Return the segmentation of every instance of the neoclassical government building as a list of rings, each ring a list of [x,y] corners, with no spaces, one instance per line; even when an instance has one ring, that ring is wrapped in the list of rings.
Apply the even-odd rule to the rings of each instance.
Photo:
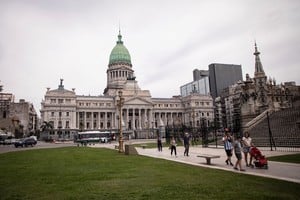
[[[153,129],[157,129],[161,126],[177,126],[184,125],[188,126],[199,127],[202,119],[204,119],[208,126],[214,119],[214,111],[213,100],[210,95],[203,95],[196,93],[192,93],[184,97],[176,95],[170,98],[153,98],[149,90],[142,90],[139,86],[135,76],[129,52],[123,43],[122,36],[119,31],[117,43],[112,50],[109,59],[108,67],[106,72],[107,80],[107,84],[102,95],[97,96],[83,95],[77,95],[74,88],[70,90],[64,88],[62,78],[57,89],[53,89],[47,88],[44,98],[41,103],[41,118],[42,122],[51,123],[54,129],[52,138],[59,138],[61,137],[72,138],[74,134],[79,131],[96,130],[119,131],[120,100],[120,94],[121,92],[123,102],[121,107],[122,113],[121,122],[123,130],[136,138],[147,138]]]

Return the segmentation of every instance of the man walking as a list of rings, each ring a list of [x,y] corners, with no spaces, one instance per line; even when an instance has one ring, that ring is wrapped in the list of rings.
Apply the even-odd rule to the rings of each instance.
[[[189,151],[190,141],[190,137],[188,133],[186,132],[184,136],[184,148],[185,146],[184,156],[189,156]]]

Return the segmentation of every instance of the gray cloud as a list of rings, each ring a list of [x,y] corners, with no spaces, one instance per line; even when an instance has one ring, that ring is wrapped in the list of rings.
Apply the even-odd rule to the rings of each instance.
[[[116,41],[120,22],[125,45],[131,54],[134,69],[141,88],[150,90],[153,97],[168,97],[179,94],[179,86],[192,80],[192,70],[196,68],[206,69],[209,64],[215,62],[242,64],[244,74],[248,73],[253,77],[254,67],[254,40],[257,40],[264,68],[268,76],[275,77],[278,82],[294,80],[300,85],[299,72],[300,29],[299,25],[300,17],[299,11],[300,3],[295,0],[282,1],[278,0],[254,1],[247,0],[243,1],[232,0],[228,1],[155,1],[117,1],[89,0],[85,1],[57,0],[45,0],[41,1],[27,0],[2,0],[0,4],[0,59],[1,83],[4,87],[5,91],[14,93],[17,99],[22,98],[33,102],[38,110],[47,87],[56,88],[60,78],[65,78],[65,87],[69,89],[76,88],[77,94],[98,95],[102,93],[106,85],[106,71],[110,52],[114,46]]]

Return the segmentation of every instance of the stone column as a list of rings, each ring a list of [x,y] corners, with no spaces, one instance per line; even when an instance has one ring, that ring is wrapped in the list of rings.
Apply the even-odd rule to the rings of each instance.
[[[83,111],[83,128],[85,131],[86,127],[86,113],[87,112]]]
[[[80,113],[76,112],[76,129],[79,129],[79,114]]]
[[[94,129],[94,114],[95,113],[91,112],[91,129]]]
[[[128,130],[128,117],[129,119],[128,115],[129,116],[128,112],[129,114],[129,109],[127,108],[125,108],[124,120],[125,126],[125,130]]]
[[[133,110],[132,121],[132,127],[133,125],[132,129],[135,130],[136,126],[135,119],[135,108],[131,109]]]
[[[145,128],[151,127],[149,125],[149,120],[147,114],[147,109],[144,108],[143,111],[144,109],[143,118],[143,123]]]
[[[98,112],[98,121],[97,119],[98,123],[98,129],[101,129],[100,123],[101,124],[100,120],[101,112]]]
[[[105,112],[104,115],[104,129],[107,129],[107,112]]]
[[[138,128],[141,129],[142,129],[142,122],[141,113],[141,109],[138,109],[138,116],[139,114],[138,119],[138,124],[139,122]]]
[[[150,124],[149,124],[152,129],[153,127],[154,120],[153,117],[152,111],[150,108],[148,111],[148,117],[149,115],[148,120]]]

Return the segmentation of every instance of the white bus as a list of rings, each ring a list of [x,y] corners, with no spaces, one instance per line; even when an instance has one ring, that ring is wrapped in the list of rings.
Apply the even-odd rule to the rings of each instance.
[[[86,131],[82,132],[78,132],[75,136],[75,141],[82,144],[93,143],[105,143],[110,142],[112,137],[111,138],[111,133],[107,131]]]

